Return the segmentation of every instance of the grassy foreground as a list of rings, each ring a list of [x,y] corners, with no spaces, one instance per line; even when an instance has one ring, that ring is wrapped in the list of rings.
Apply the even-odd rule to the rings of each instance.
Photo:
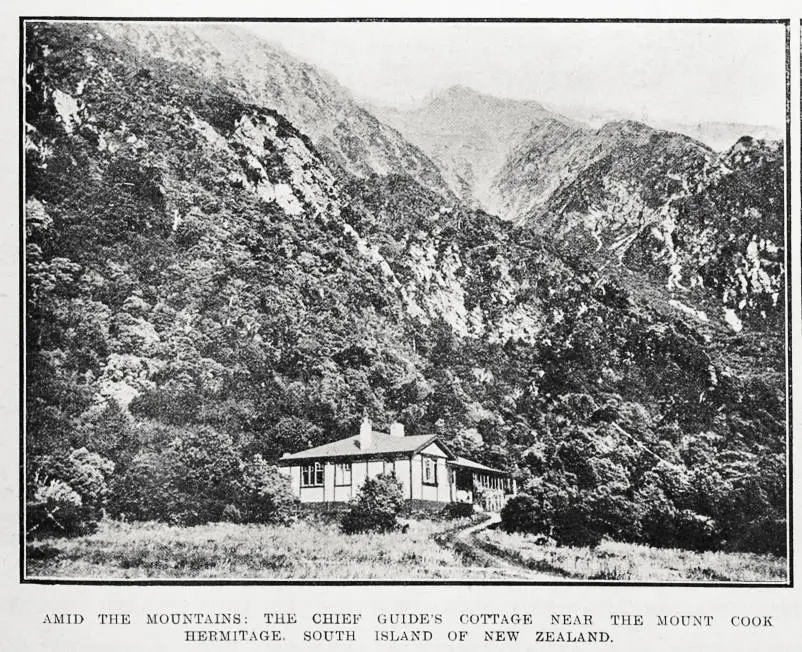
[[[314,519],[300,520],[290,526],[250,525],[219,523],[193,527],[176,527],[158,523],[123,523],[105,520],[95,534],[71,539],[52,538],[34,541],[27,545],[27,577],[86,579],[138,578],[289,579],[360,579],[364,580],[443,579],[494,580],[510,578],[509,565],[530,572],[533,580],[595,580],[661,582],[782,582],[786,580],[786,559],[765,555],[663,549],[607,541],[595,548],[541,546],[528,535],[508,534],[500,530],[481,530],[472,537],[473,545],[489,553],[491,562],[477,564],[476,558],[436,544],[431,535],[471,524],[469,519],[451,521],[413,520],[407,533],[343,535],[337,523]]]
[[[191,527],[173,527],[158,523],[122,523],[106,520],[93,535],[70,539],[47,539],[30,543],[27,548],[28,577],[111,578],[181,578],[344,579],[445,579],[452,578],[491,579],[500,577],[494,569],[465,565],[459,555],[436,544],[431,538],[432,534],[452,528],[468,521],[412,521],[408,533],[342,535],[337,523],[300,520],[291,526],[247,525],[220,523]]]
[[[506,533],[496,528],[478,532],[475,539],[481,547],[507,560],[533,570],[555,574],[567,580],[591,580],[659,582],[784,582],[787,578],[787,562],[785,558],[751,553],[697,552],[691,550],[656,548],[642,545],[604,541],[597,548],[543,546],[535,543],[531,535]]]

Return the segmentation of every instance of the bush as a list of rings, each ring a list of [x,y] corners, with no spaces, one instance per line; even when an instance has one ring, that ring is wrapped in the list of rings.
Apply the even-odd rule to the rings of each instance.
[[[559,545],[564,545],[586,547],[595,547],[601,542],[604,533],[595,525],[593,515],[588,512],[586,505],[577,501],[571,503],[563,510],[555,514],[555,519],[552,535]]]
[[[261,456],[257,454],[244,467],[242,477],[242,488],[240,496],[240,509],[243,522],[272,523],[278,523],[285,524],[291,521],[297,510],[298,500],[293,494],[287,478],[279,471],[278,467],[266,463]]]
[[[540,483],[529,488],[535,495],[521,493],[509,499],[501,512],[501,527],[508,532],[520,532],[546,535],[553,538],[561,545],[586,546],[594,547],[599,544],[605,535],[621,540],[636,540],[640,532],[639,512],[631,501],[626,500],[623,495],[615,493],[606,485],[590,491],[578,490],[574,487],[560,487],[547,483]]]
[[[136,455],[125,470],[113,480],[109,508],[112,516],[126,520],[138,521],[157,520],[167,521],[171,509],[176,502],[171,487],[170,478],[175,462],[172,455],[165,451],[161,453],[145,452]]]
[[[546,533],[550,530],[542,518],[540,505],[537,499],[531,495],[522,493],[510,498],[500,512],[501,526],[506,532],[538,533]]]
[[[75,536],[93,532],[103,514],[108,493],[107,478],[114,470],[114,464],[105,458],[84,448],[72,450],[68,456],[48,455],[35,457],[29,462],[26,513],[26,531],[29,536]]]
[[[473,515],[474,511],[474,507],[472,503],[450,503],[439,513],[445,518],[450,519],[467,518]]]
[[[746,550],[760,554],[768,553],[783,557],[787,555],[787,521],[774,514],[767,514],[745,525],[738,538],[728,542],[728,548],[735,550]]]
[[[237,506],[230,504],[225,507],[223,511],[222,516],[223,521],[234,523],[239,523],[243,521],[241,512]]]
[[[342,531],[347,534],[363,532],[386,532],[397,528],[398,524],[396,520],[404,505],[404,500],[401,485],[394,476],[382,474],[372,478],[368,478],[362,486],[359,492],[350,504],[349,510],[344,514],[341,523]]]
[[[36,488],[34,495],[28,502],[26,507],[26,528],[29,536],[61,535],[76,535],[92,529],[84,515],[83,502],[81,496],[70,487],[67,483],[57,479],[52,479],[45,485],[40,483]]]
[[[627,498],[621,486],[610,484],[597,487],[590,491],[579,492],[575,504],[588,531],[594,533],[588,536],[596,541],[596,545],[604,535],[616,541],[632,542],[641,540],[641,513],[640,506]]]
[[[666,496],[662,489],[653,485],[647,485],[636,494],[636,502],[640,505],[641,515],[641,530],[642,542],[655,547],[675,547],[677,536],[676,530],[678,513],[674,505]]]
[[[680,510],[677,515],[676,522],[677,544],[683,548],[700,551],[718,549],[719,532],[716,521],[708,516],[701,515],[690,510]]]

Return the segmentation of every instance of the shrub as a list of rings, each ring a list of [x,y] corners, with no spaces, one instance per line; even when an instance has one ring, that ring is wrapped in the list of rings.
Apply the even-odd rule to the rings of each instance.
[[[677,510],[670,500],[666,496],[662,489],[653,485],[647,485],[636,494],[636,502],[640,505],[641,513],[641,524],[642,542],[657,547],[672,547],[676,545]]]
[[[770,553],[779,556],[787,556],[787,523],[785,519],[770,513],[756,519],[744,525],[740,532],[738,537],[729,541],[727,548],[734,551],[746,550],[760,554]]]
[[[554,526],[552,530],[552,535],[559,545],[581,546],[594,547],[600,543],[603,537],[603,533],[593,522],[593,515],[589,513],[586,505],[578,501],[571,501],[565,509],[555,513]]]
[[[677,542],[681,547],[700,551],[717,549],[719,536],[718,527],[715,520],[707,516],[701,515],[690,510],[682,510],[677,513],[676,524]]]
[[[222,517],[223,521],[234,523],[239,523],[243,521],[241,512],[238,507],[232,504],[228,504],[223,510]]]
[[[136,455],[123,473],[114,479],[108,508],[113,517],[136,521],[157,520],[167,521],[171,509],[176,502],[170,484],[170,476],[175,463],[171,454],[166,451],[162,453],[144,452]]]
[[[539,502],[533,495],[522,493],[510,498],[500,512],[501,526],[506,532],[541,533],[548,532],[547,524],[543,521]]]
[[[598,543],[604,535],[616,541],[639,541],[641,537],[641,513],[640,506],[627,498],[621,486],[612,484],[598,486],[590,491],[578,492],[575,503],[575,507],[580,514],[588,531],[594,533],[589,537]]]
[[[474,507],[472,503],[450,503],[441,511],[441,515],[445,518],[450,519],[466,518],[472,516],[474,512]]]
[[[175,490],[174,496],[178,503],[170,510],[174,513],[185,512],[188,524],[198,524],[221,519],[223,510],[227,504],[231,503],[237,494],[237,482],[240,470],[239,456],[230,436],[206,426],[191,430],[186,436],[181,436],[172,442],[169,449],[176,463],[171,470],[170,484]]]
[[[589,491],[578,490],[574,487],[559,487],[546,482],[530,486],[535,495],[522,493],[509,499],[501,512],[501,527],[508,532],[520,532],[546,535],[555,539],[559,545],[586,546],[594,547],[599,544],[604,536],[610,536],[620,540],[633,540],[639,536],[640,529],[639,512],[632,503],[606,486]]]
[[[257,454],[245,465],[242,475],[242,488],[240,496],[240,505],[243,522],[274,523],[280,523],[285,524],[291,521],[297,510],[297,500],[293,494],[287,478],[279,471],[278,467],[266,463],[261,456]]]
[[[382,474],[372,478],[368,478],[362,486],[359,492],[350,504],[349,510],[344,514],[341,523],[342,531],[347,534],[363,532],[386,532],[397,528],[397,517],[404,505],[404,500],[401,485],[394,476]]]
[[[32,499],[28,501],[26,510],[27,530],[29,536],[61,535],[80,534],[85,528],[86,520],[83,516],[83,502],[81,496],[62,480],[54,479],[45,484],[38,484]]]
[[[29,536],[74,536],[93,532],[96,528],[98,520],[102,517],[108,493],[107,478],[114,470],[114,464],[105,458],[84,448],[71,451],[70,455],[48,455],[35,457],[30,462],[28,470],[29,483],[27,488],[26,531]]]

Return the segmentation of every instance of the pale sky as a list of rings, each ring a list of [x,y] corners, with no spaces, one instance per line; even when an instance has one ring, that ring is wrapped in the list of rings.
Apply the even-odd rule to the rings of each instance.
[[[785,121],[785,26],[772,24],[677,24],[395,23],[249,23],[244,26],[301,58],[332,73],[360,99],[383,105],[406,107],[419,102],[429,93],[458,83],[495,96],[534,100],[558,106],[583,106],[620,111],[648,118],[681,122],[721,121],[783,126]]]

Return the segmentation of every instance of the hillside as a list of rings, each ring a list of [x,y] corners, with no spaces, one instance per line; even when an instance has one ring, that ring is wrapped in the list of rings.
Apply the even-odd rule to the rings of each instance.
[[[652,284],[643,292],[614,269],[574,255],[571,220],[600,205],[603,238],[612,239],[618,179],[642,179],[630,198],[655,212],[663,205],[646,192],[676,193],[673,180],[645,164],[662,156],[704,179],[686,209],[697,216],[693,201],[750,208],[759,190],[748,183],[760,144],[742,142],[726,159],[733,172],[712,183],[704,146],[684,147],[639,125],[612,126],[609,143],[544,202],[556,233],[508,221],[447,198],[409,174],[348,174],[296,123],[256,96],[247,102],[229,81],[147,53],[88,24],[31,25],[26,43],[27,451],[28,496],[42,496],[64,484],[89,491],[65,471],[77,458],[109,475],[102,508],[126,519],[157,518],[181,525],[234,517],[245,471],[286,453],[353,434],[365,409],[379,425],[400,418],[411,434],[437,432],[461,454],[513,471],[523,488],[541,495],[582,528],[615,538],[657,545],[783,553],[785,542],[785,394],[782,334],[745,319],[741,333],[709,328],[681,310],[665,308],[670,296]],[[759,156],[771,180],[776,160],[770,152]],[[629,230],[638,209],[621,217]],[[762,200],[773,210],[780,192]],[[563,130],[550,122],[557,143]]]
[[[425,186],[447,196],[449,192],[438,168],[419,150],[359,105],[348,91],[334,77],[296,58],[278,46],[266,42],[242,27],[209,23],[121,23],[108,22],[97,24],[100,30],[151,55],[188,66],[204,77],[223,84],[231,94],[246,102],[253,102],[280,112],[309,137],[323,157],[336,171],[341,168],[352,175],[363,176],[370,174],[407,174]]]
[[[548,236],[564,256],[581,259],[596,269],[606,269],[632,287],[645,281],[654,291],[703,323],[709,321],[737,332],[751,319],[759,330],[771,331],[784,321],[783,305],[784,252],[783,151],[780,143],[743,138],[721,155],[680,134],[655,130],[638,122],[610,123],[598,130],[569,129],[557,124],[533,129],[512,154],[497,177],[495,186],[507,213],[512,214],[529,229]]]
[[[656,129],[679,133],[701,142],[716,152],[725,151],[741,138],[748,136],[756,140],[783,140],[785,129],[784,125],[754,124],[720,121],[702,121],[692,122],[663,119],[628,112],[585,106],[559,106],[545,105],[549,110],[566,116],[595,130],[610,122],[635,121],[645,122]]]

